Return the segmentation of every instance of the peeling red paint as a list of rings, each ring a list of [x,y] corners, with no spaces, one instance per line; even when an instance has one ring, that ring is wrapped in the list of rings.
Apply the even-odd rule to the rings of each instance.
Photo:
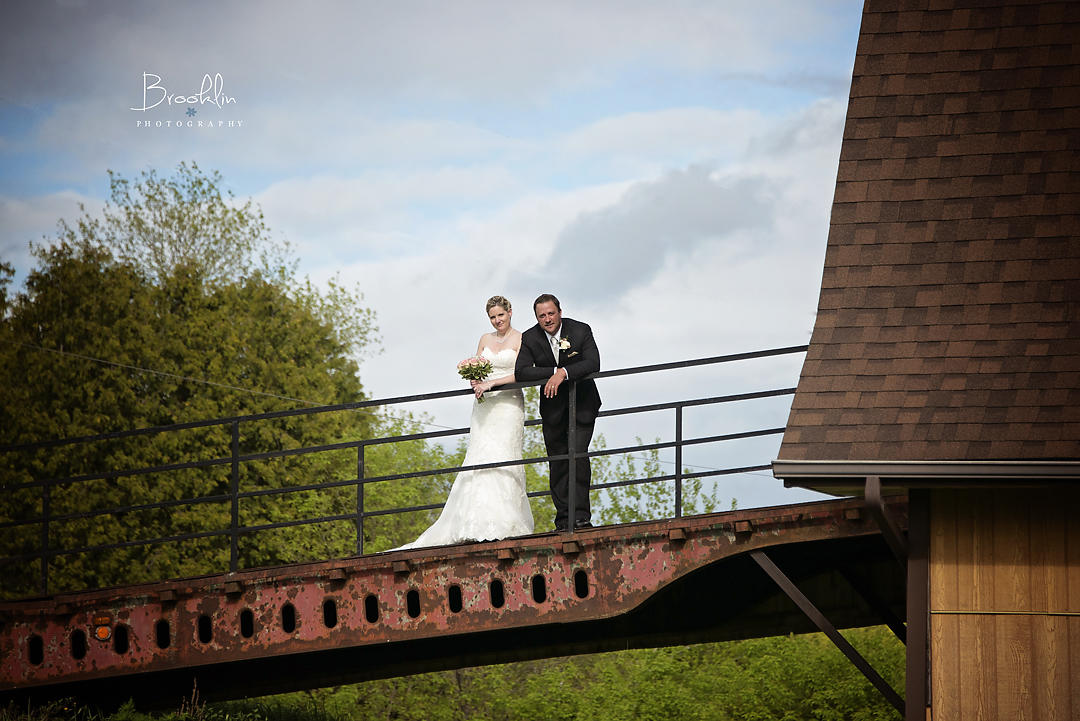
[[[605,618],[627,612],[679,577],[723,558],[772,545],[878,533],[865,514],[851,513],[862,501],[841,500],[592,529],[573,536],[581,551],[564,554],[566,535],[546,534],[498,542],[388,553],[348,559],[74,594],[0,605],[0,691],[296,653],[354,647],[549,623],[568,623]],[[94,638],[94,616],[111,615],[114,640],[118,626],[127,628],[127,650],[118,653],[114,642]],[[85,656],[73,658],[72,634],[79,629],[86,634]],[[42,639],[42,662],[30,664],[30,642],[35,635]],[[295,609],[295,628],[284,629],[282,611],[288,603]],[[332,599],[337,619],[332,628],[324,623],[324,603]],[[378,599],[378,621],[370,622],[365,607],[369,595]],[[545,598],[538,603],[533,597],[533,577],[544,578]],[[579,599],[574,574],[585,572],[589,591]],[[448,593],[453,585],[460,589],[461,609],[451,611]],[[252,615],[250,639],[241,633],[241,614],[248,609]],[[491,582],[502,582],[503,605],[493,605]],[[420,612],[414,619],[408,612],[409,592],[416,591]],[[168,647],[159,647],[157,624],[168,623]],[[209,618],[211,640],[200,640],[199,625],[202,616]],[[907,507],[902,499],[891,504],[902,520]],[[736,524],[748,520],[750,532],[736,531]],[[678,529],[684,540],[672,541],[672,530]]]

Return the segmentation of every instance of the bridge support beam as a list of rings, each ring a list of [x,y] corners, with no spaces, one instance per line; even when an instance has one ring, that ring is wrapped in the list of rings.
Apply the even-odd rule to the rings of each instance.
[[[908,548],[907,543],[899,527],[886,509],[882,494],[880,476],[868,476],[865,483],[864,494],[865,503],[868,510],[880,529],[883,536],[902,568],[906,568],[908,555]]]
[[[894,617],[903,612],[905,581],[859,499],[845,499],[590,529],[572,535],[551,533],[493,542],[406,551],[97,590],[0,603],[0,701],[78,696],[108,703],[133,698],[146,708],[167,706],[189,694],[195,677],[203,699],[218,699],[302,689],[433,670],[580,653],[815,631],[814,622],[782,601],[782,591],[751,561],[750,552],[764,550],[785,568],[800,568],[799,583],[837,628],[879,624],[884,614],[836,579],[841,567],[867,584]],[[907,499],[890,499],[889,510],[903,523]]]
[[[807,616],[839,649],[901,714],[905,716],[905,702],[888,683],[838,631],[816,607],[763,551],[757,550],[749,552],[751,557]]]
[[[906,721],[925,721],[927,709],[930,705],[929,684],[929,525],[929,490],[914,489],[909,492],[909,518],[908,522],[909,560],[907,566],[906,601],[907,633],[908,637],[906,659],[906,697],[909,710],[905,717]]]

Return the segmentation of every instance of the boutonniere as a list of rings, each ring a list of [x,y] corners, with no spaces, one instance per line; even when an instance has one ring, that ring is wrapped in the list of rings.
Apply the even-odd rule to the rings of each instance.
[[[559,339],[559,346],[560,350],[567,350],[571,348],[571,344],[568,338],[563,337]]]

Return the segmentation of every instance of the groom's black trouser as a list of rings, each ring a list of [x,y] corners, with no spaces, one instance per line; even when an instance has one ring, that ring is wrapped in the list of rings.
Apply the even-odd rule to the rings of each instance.
[[[569,479],[569,460],[558,460],[549,462],[550,472],[550,487],[556,512],[555,523],[558,528],[568,527]],[[588,457],[576,458],[575,485],[575,523],[591,520],[591,512],[589,494],[591,479],[591,463]],[[568,429],[566,421],[558,424],[542,423],[545,444],[548,455],[563,455],[568,453],[567,433]],[[575,425],[575,453],[584,454],[588,452],[595,425],[578,423]]]

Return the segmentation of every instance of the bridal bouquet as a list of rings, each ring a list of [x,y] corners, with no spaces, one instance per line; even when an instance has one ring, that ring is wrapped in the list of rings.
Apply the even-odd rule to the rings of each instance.
[[[474,356],[460,361],[457,365],[457,370],[460,376],[467,380],[473,380],[482,381],[491,373],[493,368],[490,361],[480,356]],[[483,398],[479,397],[476,402],[483,403]]]

